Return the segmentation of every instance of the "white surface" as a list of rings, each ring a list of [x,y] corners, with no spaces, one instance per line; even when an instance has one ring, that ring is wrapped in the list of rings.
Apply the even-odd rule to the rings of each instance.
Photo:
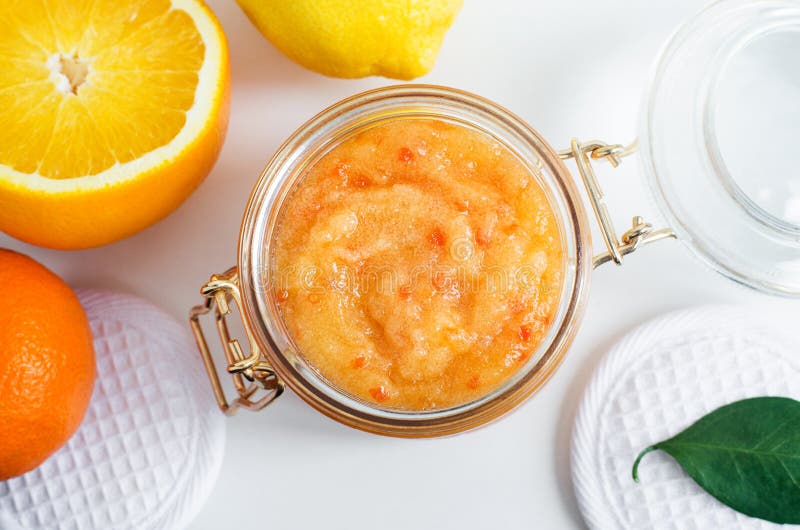
[[[502,528],[567,530],[584,528],[571,488],[568,443],[577,404],[599,357],[618,336],[645,319],[692,304],[718,302],[764,303],[771,307],[800,313],[800,302],[774,299],[737,286],[700,265],[678,242],[669,241],[639,251],[620,268],[605,266],[595,274],[583,327],[561,369],[540,393],[507,418],[484,429],[448,439],[415,441],[382,438],[354,431],[325,418],[289,394],[258,415],[244,411],[228,421],[228,439],[222,473],[206,506],[191,526],[191,530],[320,528],[357,530]],[[421,80],[470,90],[499,102],[530,122],[557,147],[567,146],[571,136],[627,142],[635,133],[639,103],[652,63],[661,45],[681,21],[703,7],[700,0],[632,2],[628,0],[467,0],[446,40],[434,72]],[[212,175],[170,218],[125,241],[90,251],[62,252],[37,249],[0,235],[0,244],[33,255],[74,285],[112,288],[140,294],[185,322],[189,307],[199,302],[199,287],[213,273],[234,265],[238,230],[247,196],[266,160],[287,135],[324,106],[366,88],[390,84],[389,79],[337,80],[315,75],[288,61],[265,42],[231,0],[210,1],[230,39],[233,75],[232,114],[226,145]],[[655,215],[644,194],[637,161],[631,159],[616,171],[602,166],[598,172],[618,226],[627,226],[633,214]]]
[[[205,371],[198,365],[183,366],[194,361],[194,341],[185,328],[160,309],[134,296],[83,288],[78,294],[87,314],[94,339],[98,376],[88,410],[81,426],[69,442],[34,471],[0,483],[0,528],[4,530],[166,530],[182,528],[196,515],[211,490],[223,459],[226,423],[216,412],[216,404],[206,391]],[[166,369],[176,365],[182,366],[181,370]]]
[[[744,516],[728,508],[703,491],[669,456],[662,452],[648,453],[639,466],[639,485],[632,480],[632,463],[643,449],[677,434],[706,414],[719,407],[742,399],[761,396],[779,396],[800,399],[800,332],[796,325],[796,316],[784,312],[735,306],[712,305],[674,312],[637,327],[612,347],[594,374],[581,402],[573,432],[571,465],[576,494],[582,514],[593,530],[632,528],[638,530],[701,530],[717,528],[728,530],[773,530],[791,528]]]

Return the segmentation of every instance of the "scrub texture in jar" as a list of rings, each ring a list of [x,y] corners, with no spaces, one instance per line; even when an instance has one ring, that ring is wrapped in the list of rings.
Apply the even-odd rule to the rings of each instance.
[[[284,202],[272,244],[273,292],[286,327],[301,355],[322,377],[344,392],[383,408],[419,411],[447,408],[471,402],[496,390],[522,368],[541,345],[558,309],[564,273],[564,246],[558,221],[538,178],[505,147],[489,135],[465,126],[434,119],[417,118],[388,120],[346,139],[305,170]]]

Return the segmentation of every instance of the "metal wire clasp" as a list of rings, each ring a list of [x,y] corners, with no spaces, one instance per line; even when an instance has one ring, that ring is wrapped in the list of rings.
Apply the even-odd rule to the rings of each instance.
[[[597,180],[590,160],[606,159],[614,167],[618,166],[623,158],[635,152],[638,148],[638,141],[634,141],[630,145],[610,144],[596,140],[584,143],[572,138],[570,148],[558,152],[559,157],[563,160],[574,158],[586,189],[608,251],[592,258],[594,268],[611,261],[620,266],[624,256],[633,252],[641,245],[677,236],[670,228],[655,229],[640,216],[634,216],[631,228],[618,238],[605,201],[605,196]]]
[[[201,288],[201,293],[205,298],[204,304],[193,307],[190,312],[190,324],[203,360],[215,397],[220,408],[225,414],[232,415],[240,407],[252,410],[260,410],[268,405],[283,393],[284,385],[267,362],[257,344],[246,322],[242,321],[250,350],[249,355],[245,355],[238,340],[231,338],[226,319],[231,313],[231,301],[234,301],[241,314],[242,303],[238,282],[238,270],[234,267],[224,273],[212,275],[209,282]],[[200,317],[213,311],[215,316],[216,326],[228,365],[227,370],[231,375],[238,397],[230,404],[226,397],[209,347],[200,323]]]

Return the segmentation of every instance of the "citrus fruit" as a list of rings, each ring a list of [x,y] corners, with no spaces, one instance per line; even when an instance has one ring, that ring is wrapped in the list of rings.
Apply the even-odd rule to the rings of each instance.
[[[0,283],[3,287],[3,295],[0,299],[0,313],[2,320],[0,327],[0,481],[31,471],[66,442],[77,429],[88,406],[95,378],[95,363],[91,332],[84,312],[75,294],[60,278],[29,257],[0,248]]]
[[[280,50],[291,59],[311,70],[334,77],[353,78],[375,75],[407,80],[422,76],[431,69],[446,33],[462,4],[462,0],[393,0],[384,2],[351,0],[236,0],[258,29]]]
[[[84,248],[108,243],[132,234],[166,216],[190,194],[211,169],[221,147],[228,122],[229,70],[226,39],[215,17],[201,0],[7,0],[0,2],[0,190],[0,230],[36,245],[65,249]]]

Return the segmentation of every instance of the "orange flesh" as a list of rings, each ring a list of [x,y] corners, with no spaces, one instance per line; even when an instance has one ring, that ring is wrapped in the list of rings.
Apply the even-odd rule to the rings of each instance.
[[[518,371],[541,345],[557,310],[563,277],[564,249],[556,217],[539,182],[505,147],[478,131],[434,120],[417,119],[387,122],[340,143],[309,169],[283,206],[274,244],[275,295],[290,335],[309,363],[335,386],[366,401],[393,408],[418,411],[443,408],[471,402],[498,388]]]
[[[187,114],[194,104],[199,72],[206,52],[202,37],[190,16],[184,11],[173,8],[170,0],[130,0],[126,2],[74,0],[43,2],[0,2],[0,73],[0,163],[23,173],[34,173],[50,179],[68,179],[97,174],[117,164],[129,162],[170,142],[184,127]]]

